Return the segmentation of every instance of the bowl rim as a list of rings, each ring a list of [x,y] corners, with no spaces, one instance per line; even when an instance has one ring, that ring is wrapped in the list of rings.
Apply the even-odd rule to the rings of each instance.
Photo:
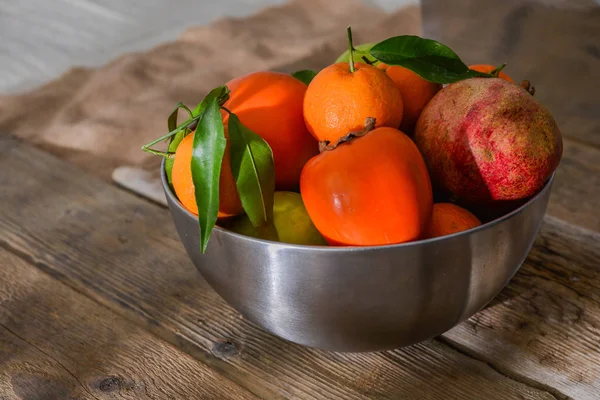
[[[472,235],[480,231],[486,230],[503,222],[519,214],[528,208],[547,192],[551,187],[555,177],[556,171],[554,171],[546,181],[544,185],[536,194],[532,196],[523,204],[510,212],[476,227],[448,235],[443,236],[400,243],[383,245],[355,246],[346,245],[340,246],[304,245],[292,244],[264,239],[256,238],[238,233],[216,225],[213,229],[224,235],[228,235],[234,238],[263,245],[275,246],[283,248],[306,251],[333,252],[338,252],[375,251],[414,247],[427,244],[449,240],[464,236]],[[189,218],[197,221],[197,216],[184,207],[173,192],[167,180],[165,166],[165,158],[163,157],[160,166],[160,173],[163,189],[166,195],[177,208]]]

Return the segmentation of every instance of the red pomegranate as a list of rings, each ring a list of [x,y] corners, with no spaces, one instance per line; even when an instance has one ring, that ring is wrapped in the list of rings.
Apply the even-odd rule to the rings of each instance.
[[[424,109],[416,125],[414,139],[426,162],[434,185],[468,203],[481,203],[500,200],[514,200],[526,198],[540,190],[559,164],[563,149],[561,133],[551,113],[521,86],[499,78],[472,78],[450,84],[437,93]]]

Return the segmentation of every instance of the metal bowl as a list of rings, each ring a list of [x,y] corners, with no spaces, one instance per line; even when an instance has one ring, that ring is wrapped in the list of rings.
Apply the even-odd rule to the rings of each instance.
[[[163,186],[177,231],[189,256],[200,273],[218,294],[246,318],[272,334],[293,342],[320,349],[351,352],[378,351],[405,346],[437,336],[472,316],[495,297],[519,269],[529,252],[540,227],[546,210],[554,174],[540,192],[519,208],[497,219],[470,230],[443,237],[394,245],[367,247],[325,247],[293,245],[251,238],[217,227],[213,230],[206,254],[199,251],[199,231],[196,217],[184,209],[171,191],[161,165]]]

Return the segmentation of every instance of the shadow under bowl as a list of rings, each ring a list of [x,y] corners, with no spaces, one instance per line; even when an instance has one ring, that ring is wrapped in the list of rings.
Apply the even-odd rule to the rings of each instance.
[[[501,217],[470,230],[443,237],[393,245],[366,247],[327,247],[294,245],[257,239],[238,234],[218,226],[213,229],[206,253],[200,253],[198,219],[180,204],[168,185],[162,162],[162,183],[177,232],[192,262],[212,288],[227,302],[247,319],[273,334],[289,341],[320,349],[347,352],[381,351],[409,345],[437,336],[470,317],[492,300],[507,284],[521,266],[532,247],[546,211],[554,175],[537,194],[520,207]]]

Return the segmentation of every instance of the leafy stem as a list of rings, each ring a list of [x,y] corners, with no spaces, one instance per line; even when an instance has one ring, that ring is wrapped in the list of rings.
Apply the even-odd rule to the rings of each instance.
[[[354,56],[354,52],[355,50],[353,46],[352,37],[352,33],[351,28],[349,25],[347,28],[348,40],[349,64],[349,68],[351,73],[355,73]]]
[[[173,153],[171,153],[158,151],[150,148],[156,144],[173,136],[187,128],[192,122],[196,122],[201,118],[201,114],[200,114],[193,117],[189,118],[180,125],[175,129],[164,135],[154,140],[149,143],[142,146],[142,150],[156,155],[165,155],[163,154],[169,155]]]
[[[154,155],[161,156],[167,159],[170,159],[174,157],[175,153],[173,152],[166,151],[161,151],[150,148],[141,148],[145,151]]]
[[[365,56],[363,54],[362,59],[366,64],[370,65],[374,65],[376,63],[370,60]]]
[[[198,104],[193,112],[181,102],[176,105],[175,109],[169,118],[169,128],[172,128],[176,123],[176,115],[178,109],[181,108],[185,109],[191,116],[180,125],[171,130],[166,134],[142,146],[142,150],[152,154],[169,158],[173,156],[174,152],[170,151],[165,152],[151,148],[153,146],[160,142],[170,138],[187,129],[192,130],[201,118],[204,110],[207,105],[209,100],[214,97],[217,98],[217,102],[221,107],[229,98],[229,90],[226,86],[222,86],[215,89],[208,94],[202,102]]]
[[[498,77],[500,72],[506,65],[507,64],[503,63],[490,72],[490,76],[491,75],[495,77]]]

